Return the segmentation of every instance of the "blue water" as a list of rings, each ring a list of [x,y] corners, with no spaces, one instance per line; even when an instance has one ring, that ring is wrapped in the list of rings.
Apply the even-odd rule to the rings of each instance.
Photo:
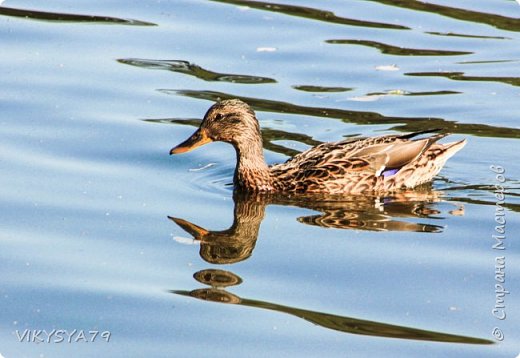
[[[0,353],[3,357],[254,356],[374,356],[513,357],[520,353],[519,254],[516,238],[520,225],[520,165],[517,159],[520,104],[520,7],[515,1],[414,2],[382,1],[280,1],[276,4],[241,1],[161,1],[134,3],[119,1],[5,1],[0,6],[1,73],[0,111]],[[453,133],[451,140],[468,139],[466,147],[449,161],[428,192],[376,201],[350,197],[338,202],[293,200],[257,203],[234,197],[231,186],[235,156],[231,146],[218,142],[181,156],[169,157],[169,149],[189,136],[209,106],[219,98],[242,98],[253,106],[264,131],[267,162],[274,163],[319,142],[338,140],[346,136],[407,132],[441,127]],[[110,331],[110,340],[49,343],[18,339],[25,330]],[[496,184],[505,186],[506,250],[494,250]],[[505,256],[505,321],[494,318],[496,258]],[[184,220],[210,232],[202,245],[167,216]],[[210,277],[216,268],[221,278],[239,277],[239,284],[227,286],[197,282],[194,277]],[[505,168],[505,183],[499,182],[489,167],[496,164]],[[353,321],[343,332],[327,314]],[[369,335],[357,334],[367,321],[375,322]],[[433,332],[426,340],[412,339],[418,330]],[[229,229],[237,218],[248,235]],[[502,342],[491,334],[496,326],[504,332]],[[211,297],[226,297],[232,304],[211,301]],[[466,343],[454,343],[446,335],[454,335]],[[208,288],[203,296],[193,290]],[[446,50],[467,53],[447,55]]]

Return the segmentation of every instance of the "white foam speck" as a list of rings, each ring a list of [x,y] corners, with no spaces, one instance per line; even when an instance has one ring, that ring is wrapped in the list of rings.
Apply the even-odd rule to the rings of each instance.
[[[273,47],[259,47],[255,50],[258,52],[273,52],[277,51],[277,48]]]
[[[398,71],[399,69],[399,67],[397,65],[393,64],[391,65],[384,65],[376,66],[375,69],[381,71]]]
[[[188,238],[176,236],[175,235],[172,239],[178,243],[186,245],[195,245],[200,243],[192,238]]]
[[[350,101],[369,102],[378,100],[383,96],[379,95],[365,95],[367,96],[363,96],[351,97],[347,99]]]
[[[189,171],[194,172],[203,170],[211,167],[215,165],[217,163],[210,163],[202,167],[198,168],[190,168]]]

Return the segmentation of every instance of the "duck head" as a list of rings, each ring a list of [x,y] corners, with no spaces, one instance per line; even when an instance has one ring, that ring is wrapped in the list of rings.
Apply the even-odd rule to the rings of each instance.
[[[210,142],[217,141],[221,141],[230,143],[237,149],[247,146],[259,141],[261,138],[259,124],[252,109],[245,103],[238,99],[232,99],[214,103],[206,113],[199,128],[186,140],[170,150],[170,154],[185,153]]]

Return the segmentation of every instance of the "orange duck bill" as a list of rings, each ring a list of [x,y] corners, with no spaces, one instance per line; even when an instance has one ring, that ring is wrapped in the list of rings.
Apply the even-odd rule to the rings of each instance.
[[[207,136],[204,130],[199,129],[194,133],[185,141],[170,150],[170,155],[175,154],[184,153],[192,150],[198,147],[213,141],[212,139]]]

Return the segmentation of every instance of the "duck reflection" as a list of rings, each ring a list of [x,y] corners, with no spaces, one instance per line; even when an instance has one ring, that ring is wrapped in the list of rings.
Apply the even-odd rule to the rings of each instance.
[[[180,295],[215,302],[240,305],[270,310],[288,314],[298,317],[322,327],[346,333],[393,338],[428,341],[475,344],[494,344],[490,340],[425,330],[354,318],[296,308],[269,302],[243,298],[229,292],[225,289],[242,283],[242,279],[232,272],[214,269],[207,269],[195,273],[194,278],[199,282],[210,287],[197,289],[189,291],[181,290],[172,290],[168,292]]]
[[[440,210],[436,208],[437,203],[441,200],[439,192],[422,188],[422,191],[410,191],[402,192],[389,196],[355,196],[322,198],[316,201],[311,198],[303,201],[287,200],[281,202],[286,205],[295,205],[317,211],[321,214],[302,217],[297,218],[299,222],[326,228],[349,229],[376,231],[400,231],[437,233],[443,231],[443,226],[429,223],[414,222],[415,219],[428,219],[437,220],[442,219]]]
[[[348,229],[379,231],[399,231],[437,233],[443,231],[443,226],[425,222],[417,222],[421,220],[438,221],[443,220],[438,204],[441,200],[441,193],[427,188],[412,191],[397,193],[390,196],[381,197],[368,195],[360,196],[306,196],[298,195],[298,197],[265,195],[235,192],[233,196],[234,204],[234,218],[232,226],[228,230],[216,231],[210,231],[183,219],[168,216],[173,221],[200,243],[200,255],[205,261],[215,264],[230,264],[245,260],[251,256],[257,240],[260,225],[264,217],[265,209],[268,204],[295,206],[309,209],[319,212],[319,214],[299,217],[298,221],[305,224],[319,226],[325,228]],[[452,215],[463,213],[463,207],[460,206],[448,213]]]

